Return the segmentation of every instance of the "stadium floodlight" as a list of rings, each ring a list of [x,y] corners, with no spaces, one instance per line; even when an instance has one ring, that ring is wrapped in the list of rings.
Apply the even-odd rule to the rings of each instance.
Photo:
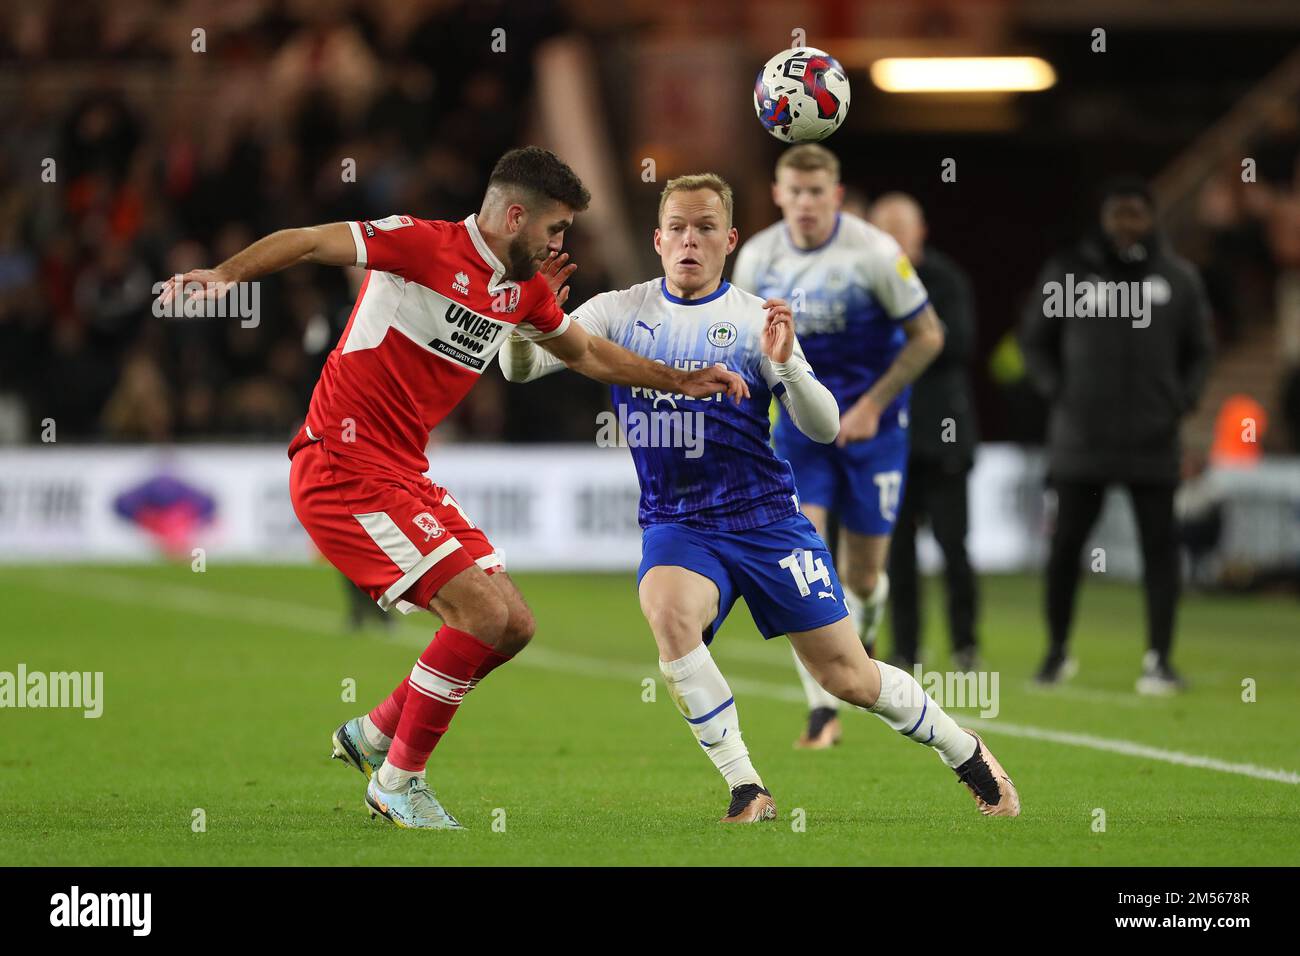
[[[877,87],[887,92],[908,93],[972,92],[1028,92],[1046,90],[1056,83],[1056,74],[1051,64],[1039,57],[944,57],[882,58],[870,66],[870,76]]]

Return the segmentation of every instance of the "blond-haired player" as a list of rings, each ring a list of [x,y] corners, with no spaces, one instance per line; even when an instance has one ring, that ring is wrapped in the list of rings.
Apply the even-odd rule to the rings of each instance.
[[[791,469],[769,444],[769,403],[776,395],[791,423],[808,441],[830,448],[842,426],[835,398],[814,374],[796,338],[790,308],[778,298],[763,300],[723,280],[724,263],[737,244],[731,188],[715,174],[670,179],[663,193],[654,241],[664,275],[624,290],[600,294],[578,308],[572,317],[590,333],[677,370],[723,365],[743,378],[749,395],[737,403],[624,386],[611,390],[640,479],[643,555],[638,577],[640,604],[658,645],[660,666],[670,693],[699,744],[725,779],[731,795],[725,823],[774,819],[776,805],[751,761],[741,730],[735,699],[708,646],[741,596],[765,639],[785,635],[815,681],[838,699],[869,709],[901,734],[936,751],[973,794],[983,814],[1008,816],[1019,814],[1019,798],[1010,780],[976,735],[961,728],[902,670],[870,659],[847,615],[843,592],[825,544],[799,506]],[[561,362],[520,336],[513,336],[501,351],[501,365],[510,381],[527,381],[563,367]]]

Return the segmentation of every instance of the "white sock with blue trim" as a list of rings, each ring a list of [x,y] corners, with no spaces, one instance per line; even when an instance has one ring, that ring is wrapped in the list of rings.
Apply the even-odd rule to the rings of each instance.
[[[879,625],[884,614],[889,593],[889,579],[886,572],[880,571],[877,576],[876,583],[870,594],[861,594],[845,586],[850,619],[855,632],[864,645],[874,644]]]
[[[701,643],[697,648],[678,660],[658,662],[669,692],[697,740],[726,780],[729,789],[748,783],[763,784],[752,764],[741,734],[737,710],[732,692],[705,644]]]
[[[948,767],[958,767],[974,754],[976,745],[973,737],[961,729],[957,724],[923,689],[911,674],[884,662],[874,661],[880,673],[881,689],[877,701],[869,710],[906,738],[934,748]]]

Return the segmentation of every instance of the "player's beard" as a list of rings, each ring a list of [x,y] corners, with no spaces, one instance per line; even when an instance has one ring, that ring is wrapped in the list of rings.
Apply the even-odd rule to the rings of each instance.
[[[523,236],[516,236],[510,243],[507,252],[507,269],[506,278],[515,282],[524,282],[532,278],[540,267],[527,245]]]

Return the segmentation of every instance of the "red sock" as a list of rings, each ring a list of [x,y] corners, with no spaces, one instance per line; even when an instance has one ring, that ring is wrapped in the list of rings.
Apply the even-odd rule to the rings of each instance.
[[[471,684],[475,685],[489,673],[513,658],[501,654],[495,650],[491,650],[489,654],[475,672],[471,680]]]
[[[406,682],[407,694],[386,760],[396,768],[412,772],[421,772],[466,694],[471,689],[474,676],[495,652],[490,647],[468,633],[444,625],[417,662]]]
[[[407,696],[409,683],[405,676],[389,696],[370,712],[370,718],[381,733],[390,738],[395,737]],[[471,688],[489,673],[512,658],[492,650],[470,679]]]
[[[371,711],[369,715],[372,722],[382,734],[390,738],[395,736],[407,694],[408,678],[404,676],[391,694]]]

